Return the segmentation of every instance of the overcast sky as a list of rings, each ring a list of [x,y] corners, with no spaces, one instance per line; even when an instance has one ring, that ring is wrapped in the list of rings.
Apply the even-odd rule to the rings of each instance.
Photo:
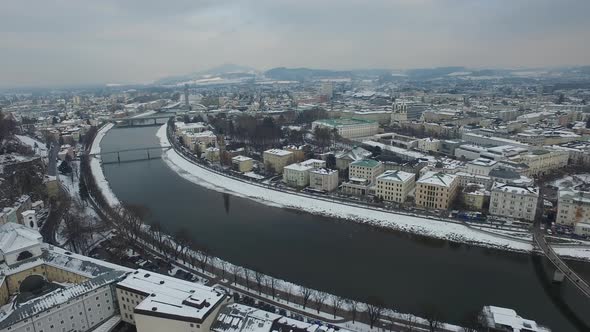
[[[28,86],[118,82],[122,83],[149,82],[164,76],[190,73],[225,63],[232,63],[266,69],[278,66],[344,69],[359,68],[389,68],[398,69],[455,65],[474,67],[527,67],[590,64],[590,0],[234,0],[2,0],[0,4],[0,86]]]

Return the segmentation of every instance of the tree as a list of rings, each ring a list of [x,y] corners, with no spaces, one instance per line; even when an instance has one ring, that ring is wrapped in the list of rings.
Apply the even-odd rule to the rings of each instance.
[[[286,301],[289,302],[290,302],[292,294],[293,289],[293,285],[289,282],[286,282],[285,284],[284,291],[286,294]]]
[[[226,269],[227,263],[226,261],[220,259],[219,261],[220,263],[220,268],[222,272],[221,279],[224,280],[225,280]]]
[[[68,210],[63,217],[63,227],[61,230],[62,237],[66,239],[66,243],[75,253],[86,254],[89,247],[89,243],[92,238],[91,234],[93,233],[94,229],[85,222],[85,216],[80,202],[76,200],[73,200]]]
[[[233,276],[233,284],[237,284],[238,282],[238,280],[241,269],[239,266],[235,265],[231,264],[233,265],[230,265],[230,272]]]
[[[589,116],[586,122],[586,128],[590,128],[590,118]]]
[[[481,315],[479,311],[475,310],[469,312],[465,314],[461,320],[461,323],[460,323],[462,327],[461,331],[464,332],[476,332],[483,327],[481,323]]]
[[[60,164],[58,168],[58,171],[62,174],[71,174],[73,170],[69,162],[65,160],[63,160]]]
[[[328,296],[328,294],[324,292],[320,291],[314,291],[313,294],[313,298],[316,303],[317,314],[318,312],[318,315],[325,302]]]
[[[429,327],[429,332],[436,332],[443,324],[442,319],[442,315],[436,306],[431,304],[427,304],[423,306],[423,307],[421,316],[426,320]]]
[[[247,289],[250,289],[249,281],[250,279],[250,271],[248,269],[244,268],[243,267],[243,272],[246,284]]]
[[[336,319],[337,312],[340,308],[341,310],[342,303],[344,302],[344,298],[335,295],[331,295],[330,298],[330,303],[332,307],[334,320],[335,319]]]
[[[149,226],[150,235],[155,243],[155,246],[160,252],[164,252],[165,236],[164,230],[163,229],[159,221],[153,221]]]
[[[372,296],[367,299],[366,307],[366,311],[369,318],[370,328],[372,329],[377,321],[380,319],[384,309],[384,303],[382,299],[378,297],[377,297]]]
[[[258,294],[261,294],[262,289],[262,285],[265,279],[265,276],[257,270],[255,270],[254,273],[255,275],[255,279],[257,284]]]
[[[200,264],[201,271],[204,272],[207,265],[211,256],[211,253],[208,247],[205,247],[201,246],[197,251],[197,257]]]
[[[313,293],[313,290],[310,289],[305,287],[301,286],[299,290],[300,294],[301,298],[302,296],[302,301],[303,309],[306,309],[306,307]]]
[[[352,300],[348,300],[347,302],[349,306],[352,318],[352,321],[354,324],[357,317],[358,312],[358,308],[359,304],[358,301]]]
[[[402,318],[405,322],[406,330],[407,332],[411,332],[418,331],[418,318],[412,314],[408,313],[402,315]]]
[[[330,169],[335,169],[336,167],[336,158],[334,154],[331,153],[326,156],[326,167]]]
[[[193,241],[189,231],[183,227],[174,233],[174,259],[182,258],[183,263],[186,263],[187,257],[187,252],[189,248],[193,245]]]
[[[33,257],[33,255],[30,251],[26,250],[24,250],[19,253],[16,259],[16,261],[20,261]]]
[[[316,126],[314,130],[314,136],[317,143],[320,147],[325,147],[329,145],[331,141],[332,137],[332,133],[330,129],[324,127]]]
[[[132,243],[136,242],[141,233],[141,228],[143,224],[143,220],[146,219],[149,214],[149,210],[146,206],[122,203],[115,208],[114,214],[115,218],[115,224],[119,232],[128,242]]]

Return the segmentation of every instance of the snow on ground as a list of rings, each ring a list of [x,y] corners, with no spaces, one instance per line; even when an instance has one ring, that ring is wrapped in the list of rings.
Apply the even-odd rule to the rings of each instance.
[[[109,205],[114,206],[119,204],[119,201],[113,192],[107,181],[101,166],[101,157],[98,155],[91,157],[90,164],[91,170],[97,184],[101,190],[105,198]],[[100,144],[102,140],[106,134],[115,124],[109,123],[101,128],[98,132],[93,142],[90,152],[90,154],[96,154],[101,152]]]
[[[149,111],[139,114],[133,116],[130,118],[136,118],[148,116],[152,115],[156,113],[156,111],[152,110],[150,111]]]
[[[374,225],[451,241],[476,244],[484,246],[524,252],[531,252],[533,248],[532,243],[501,237],[474,229],[458,223],[453,223],[424,218],[417,216],[411,216],[370,209],[358,206],[353,206],[333,201],[328,201],[306,196],[278,191],[227,177],[208,170],[185,159],[171,148],[161,156],[169,167],[176,171],[179,175],[192,182],[210,189],[251,199],[269,205],[300,210],[315,214],[368,223]],[[156,132],[161,145],[170,145],[166,133],[166,125],[164,125]]]
[[[46,144],[28,136],[19,135],[15,135],[20,141],[22,143],[27,145],[31,147],[35,153],[43,157],[47,157],[47,151]],[[37,148],[35,148],[35,143],[37,146]]]

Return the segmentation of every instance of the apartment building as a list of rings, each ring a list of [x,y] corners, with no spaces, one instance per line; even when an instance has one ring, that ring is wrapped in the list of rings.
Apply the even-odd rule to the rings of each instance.
[[[315,168],[309,171],[309,187],[318,190],[327,192],[334,191],[338,187],[339,181],[338,170],[333,170],[325,168]]]
[[[590,223],[590,192],[567,190],[559,190],[558,206],[556,222],[563,225],[574,226],[581,223],[588,224]]]
[[[349,179],[364,179],[371,183],[375,183],[376,177],[384,172],[384,167],[383,163],[375,160],[369,159],[363,159],[351,163],[349,166]]]
[[[539,197],[539,191],[537,187],[529,186],[499,183],[494,183],[491,192],[489,213],[493,215],[517,219],[521,219],[533,222],[535,218],[537,204]]]
[[[535,150],[528,153],[520,155],[519,158],[520,162],[528,166],[527,176],[544,175],[550,172],[564,167],[568,165],[569,155],[568,151],[556,150]]]
[[[343,118],[341,119],[329,119],[317,120],[312,123],[312,130],[318,127],[327,128],[332,130],[335,129],[342,138],[352,138],[373,136],[378,133],[379,127],[378,122],[353,118]]]
[[[383,173],[376,178],[376,196],[386,201],[391,201],[401,203],[405,202],[408,195],[415,186],[415,174],[394,170],[390,170]]]
[[[456,196],[459,186],[458,178],[456,175],[430,171],[424,174],[416,183],[415,202],[417,206],[434,209],[448,209],[450,205]]]
[[[232,158],[232,166],[234,170],[244,173],[250,172],[253,168],[253,163],[254,163],[253,159],[245,156],[239,155]]]
[[[289,151],[278,149],[271,149],[263,152],[263,161],[265,166],[268,171],[274,172],[278,174],[283,174],[283,168],[288,165],[292,163],[292,159],[293,153]]]

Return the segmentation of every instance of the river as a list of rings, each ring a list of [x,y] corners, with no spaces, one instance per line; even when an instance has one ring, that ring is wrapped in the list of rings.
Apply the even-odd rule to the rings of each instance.
[[[442,312],[446,321],[459,324],[466,314],[487,305],[505,306],[514,309],[522,316],[548,326],[555,332],[590,330],[589,300],[582,297],[575,288],[567,282],[559,285],[550,283],[551,269],[546,260],[542,258],[459,244],[402,233],[378,231],[368,226],[264,205],[244,198],[235,197],[205,189],[180,177],[160,159],[129,161],[146,156],[146,151],[121,153],[121,163],[105,163],[102,168],[114,192],[120,200],[149,207],[153,220],[159,220],[171,234],[180,231],[189,232],[197,243],[207,247],[214,255],[236,264],[259,270],[269,275],[331,293],[362,300],[371,295],[379,296],[390,306],[398,311],[419,314],[423,307],[433,304]],[[113,128],[101,142],[102,152],[159,145],[155,133],[159,127]],[[588,279],[590,275],[590,264],[571,262],[573,267]],[[116,161],[116,155],[105,156],[104,162]],[[150,151],[152,157],[159,153]]]

